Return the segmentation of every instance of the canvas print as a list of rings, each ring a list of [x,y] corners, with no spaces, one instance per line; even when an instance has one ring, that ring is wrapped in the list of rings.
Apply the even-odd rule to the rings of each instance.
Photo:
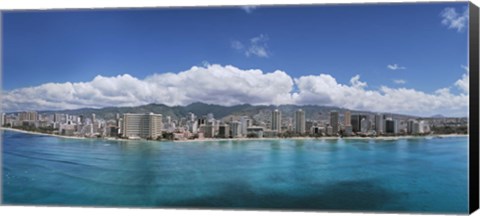
[[[468,214],[469,34],[469,4],[465,2],[441,3],[262,6],[188,7],[125,9],[51,10],[2,11],[2,170],[2,204],[7,205],[222,209],[425,213]]]

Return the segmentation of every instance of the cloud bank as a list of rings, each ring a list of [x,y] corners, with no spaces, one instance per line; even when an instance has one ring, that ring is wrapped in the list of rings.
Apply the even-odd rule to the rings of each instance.
[[[377,89],[369,89],[367,82],[361,81],[359,74],[353,77],[348,84],[338,83],[334,77],[328,74],[309,75],[295,78],[280,70],[266,72],[257,69],[245,70],[229,65],[225,66],[214,64],[212,65],[196,66],[182,72],[154,74],[143,79],[137,78],[127,74],[112,77],[96,76],[93,80],[86,82],[47,83],[42,85],[3,92],[2,105],[5,111],[72,109],[90,107],[98,108],[108,106],[134,106],[152,103],[157,103],[169,105],[187,105],[194,102],[201,102],[228,106],[247,103],[256,105],[305,104],[336,106],[352,109],[365,110],[379,112],[392,112],[425,116],[436,114],[444,114],[450,116],[466,116],[468,107],[468,74],[465,74],[450,87],[440,89],[432,93],[428,93],[408,88],[394,88],[383,86]],[[459,88],[462,93],[455,94],[451,92],[450,88]]]

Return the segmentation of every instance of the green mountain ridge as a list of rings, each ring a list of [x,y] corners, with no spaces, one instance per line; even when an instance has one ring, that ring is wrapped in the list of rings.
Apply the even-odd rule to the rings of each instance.
[[[164,116],[170,116],[174,119],[178,119],[182,117],[186,117],[189,112],[193,113],[199,117],[212,113],[216,119],[228,118],[230,116],[248,116],[251,118],[262,113],[269,113],[275,109],[279,109],[282,113],[282,118],[288,118],[293,117],[295,111],[299,109],[303,109],[307,119],[318,119],[316,120],[328,119],[331,111],[338,111],[341,117],[345,111],[349,111],[353,114],[358,113],[371,115],[376,113],[374,112],[354,110],[330,106],[314,105],[281,105],[277,106],[273,105],[254,105],[246,104],[230,106],[225,106],[196,102],[185,106],[169,106],[162,104],[150,104],[132,107],[115,107],[93,108],[85,108],[69,110],[47,111],[39,111],[39,113],[44,114],[63,113],[71,115],[79,115],[90,116],[94,113],[97,118],[109,119],[113,119],[117,113],[123,114],[126,113],[154,113],[161,114]],[[388,114],[394,117],[401,118],[416,118],[415,116],[398,114]],[[264,119],[268,117],[263,116],[260,118]]]

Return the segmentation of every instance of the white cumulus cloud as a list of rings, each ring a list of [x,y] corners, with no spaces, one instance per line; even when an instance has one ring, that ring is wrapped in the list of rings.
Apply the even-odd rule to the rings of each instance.
[[[461,79],[460,79],[455,82],[455,86],[456,86],[461,90],[466,93],[469,93],[469,75],[467,74],[463,74]]]
[[[231,47],[236,50],[242,50],[244,49],[244,45],[239,41],[235,40],[231,42]]]
[[[70,109],[86,107],[123,106],[133,106],[151,103],[159,103],[169,105],[186,105],[198,101],[215,104],[230,105],[247,103],[258,104],[279,104],[288,103],[293,85],[293,81],[289,75],[279,70],[267,73],[260,70],[244,70],[231,66],[223,66],[214,64],[201,67],[195,66],[188,70],[177,73],[170,73],[154,74],[143,79],[139,79],[127,74],[111,77],[97,76],[91,82],[63,83],[48,83],[38,86],[17,89],[3,93],[3,109],[8,110],[20,110],[31,109],[35,110],[56,109]]]
[[[295,103],[300,104],[318,104],[364,110],[379,112],[392,112],[417,115],[428,116],[434,113],[443,113],[448,115],[465,116],[468,108],[468,94],[452,94],[449,89],[440,89],[433,93],[429,93],[407,88],[392,88],[384,86],[377,90],[370,90],[365,88],[367,84],[360,81],[358,75],[353,77],[349,85],[338,83],[335,78],[327,74],[321,74],[317,76],[303,76],[294,80],[298,88],[298,92],[292,95]]]
[[[231,43],[231,47],[235,50],[242,52],[248,57],[254,56],[262,58],[267,58],[269,57],[271,53],[268,49],[268,43],[269,38],[267,35],[261,34],[260,35],[252,38],[246,43],[245,44],[237,40],[233,40]]]
[[[467,27],[468,23],[468,8],[467,8],[462,12],[464,13],[458,12],[457,12],[455,8],[450,7],[446,7],[441,13],[442,20],[441,23],[446,26],[450,29],[455,29],[458,31],[456,32],[461,32]]]
[[[386,66],[388,67],[387,68],[391,70],[403,70],[407,68],[396,64],[390,64]]]
[[[464,91],[456,94],[452,93],[449,88],[443,88],[431,93],[403,87],[395,88],[384,86],[375,89],[369,88],[366,81],[362,81],[360,75],[353,76],[349,83],[343,84],[338,82],[332,75],[326,74],[311,75],[295,78],[280,70],[266,72],[256,69],[245,70],[230,65],[206,64],[202,66],[195,66],[185,71],[153,74],[143,79],[136,78],[128,74],[109,77],[99,76],[88,82],[47,83],[42,85],[17,89],[3,92],[2,103],[3,109],[7,111],[72,109],[88,107],[96,108],[110,106],[134,106],[152,103],[171,105],[187,105],[194,102],[201,102],[228,106],[247,103],[255,105],[307,104],[335,106],[358,110],[363,110],[379,112],[392,112],[425,116],[439,113],[450,116],[467,116],[468,104],[468,73],[452,84]]]

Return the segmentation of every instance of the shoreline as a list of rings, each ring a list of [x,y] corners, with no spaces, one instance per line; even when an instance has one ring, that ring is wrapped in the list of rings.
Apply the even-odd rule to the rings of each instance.
[[[28,131],[14,128],[9,128],[1,127],[1,130],[11,131],[16,132],[28,134],[37,135],[51,136],[53,137],[69,139],[79,139],[84,140],[89,138],[82,137],[72,136],[67,136],[52,134],[36,132],[32,131]]]
[[[208,142],[231,141],[258,141],[281,140],[390,140],[413,139],[425,139],[438,138],[461,137],[469,137],[469,134],[445,134],[441,135],[437,135],[415,136],[389,136],[367,137],[299,137],[281,138],[277,137],[261,138],[227,138],[223,139],[219,138],[212,138],[188,140],[173,140],[170,142],[176,142],[180,143],[187,142]]]
[[[11,128],[0,127],[1,130],[11,131],[16,132],[29,134],[36,135],[41,135],[67,139],[88,140],[116,141],[126,142],[127,141],[140,141],[159,142],[157,143],[166,142],[180,143],[193,142],[210,142],[233,141],[263,141],[286,140],[389,140],[412,139],[424,139],[439,138],[462,137],[469,137],[469,134],[440,134],[436,135],[414,136],[409,135],[407,136],[389,136],[367,137],[298,137],[282,138],[278,137],[260,138],[214,138],[198,139],[176,140],[161,140],[163,141],[141,139],[137,140],[129,139],[107,138],[93,138],[73,136],[68,136],[36,132],[23,130],[19,129]]]

